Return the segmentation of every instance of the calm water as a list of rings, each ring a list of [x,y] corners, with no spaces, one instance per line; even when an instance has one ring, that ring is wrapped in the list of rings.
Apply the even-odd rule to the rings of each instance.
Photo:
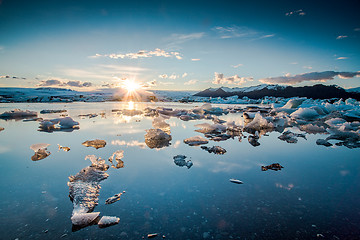
[[[171,146],[158,149],[150,149],[144,143],[145,130],[152,128],[152,118],[139,115],[131,117],[112,113],[111,109],[125,109],[129,107],[127,103],[73,103],[69,104],[0,104],[0,112],[17,108],[38,111],[45,109],[67,109],[69,116],[80,123],[80,129],[72,132],[38,132],[39,122],[8,121],[0,120],[0,126],[6,129],[0,133],[1,192],[0,213],[0,239],[121,239],[140,239],[150,233],[159,233],[158,240],[163,234],[168,239],[313,239],[360,239],[360,149],[350,149],[336,146],[329,148],[315,144],[316,139],[325,137],[318,135],[307,135],[307,140],[300,138],[297,144],[291,144],[278,140],[279,132],[273,132],[260,138],[261,146],[253,147],[245,138],[241,142],[236,138],[220,142],[210,141],[207,146],[221,146],[228,151],[223,155],[210,154],[199,147],[192,147],[183,143],[183,139],[201,134],[194,131],[199,123],[213,123],[209,120],[185,121],[173,117],[165,121],[171,125]],[[95,225],[73,232],[70,218],[74,207],[69,198],[68,177],[77,173],[83,168],[92,164],[84,159],[86,155],[93,154],[104,159],[108,158],[117,150],[124,150],[124,168],[108,170],[109,178],[101,182],[99,205],[94,209],[104,215],[120,217],[120,224],[101,229]],[[51,156],[35,162],[30,159],[34,153],[29,147],[35,143],[48,143]],[[182,154],[191,159],[194,165],[189,169],[174,164],[173,156]],[[103,138],[108,144],[103,148],[98,149],[82,146],[83,141]],[[200,104],[168,104],[150,104],[151,107],[162,106],[188,109]],[[261,166],[279,162],[284,168],[280,171],[261,171]],[[104,205],[106,199],[123,190],[127,191],[117,203]],[[238,113],[220,117],[226,120],[234,120],[238,123],[242,122],[242,114]],[[104,112],[106,117],[82,118],[77,115]],[[59,151],[56,144],[72,148],[69,152]],[[231,177],[245,182],[241,186],[228,181]],[[59,114],[38,115],[44,118],[57,118]],[[135,109],[143,109],[147,104],[135,104]]]

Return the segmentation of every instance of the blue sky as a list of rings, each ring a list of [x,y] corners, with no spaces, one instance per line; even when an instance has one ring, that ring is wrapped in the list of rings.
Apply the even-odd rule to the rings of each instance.
[[[360,1],[184,1],[81,1],[53,0],[49,1],[9,0],[0,0],[0,87],[16,87],[59,86],[85,90],[106,87],[115,87],[125,79],[133,79],[152,89],[189,90],[200,90],[210,87],[242,87],[266,83],[278,83],[298,86],[311,85],[318,83],[336,84],[346,88],[360,87],[360,16],[358,12]]]

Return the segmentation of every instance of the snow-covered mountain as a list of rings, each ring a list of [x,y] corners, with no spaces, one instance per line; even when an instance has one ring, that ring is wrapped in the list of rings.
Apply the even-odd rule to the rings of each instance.
[[[358,88],[354,88],[346,89],[347,93],[348,92],[360,93],[360,87],[356,87]]]
[[[339,86],[333,85],[330,86],[319,84],[313,86],[297,87],[277,85],[271,85],[263,84],[255,86],[240,88],[229,88],[225,87],[217,88],[209,88],[195,94],[194,96],[203,97],[224,97],[237,96],[241,98],[246,97],[254,99],[260,99],[266,96],[281,97],[289,98],[287,97],[304,97],[316,99],[345,98],[343,99],[349,98],[360,99],[360,92],[352,91],[347,91]]]

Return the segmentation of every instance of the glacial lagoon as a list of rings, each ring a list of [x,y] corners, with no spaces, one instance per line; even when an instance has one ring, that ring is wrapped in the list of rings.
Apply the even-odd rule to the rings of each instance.
[[[39,131],[40,121],[25,121],[21,119],[0,119],[0,127],[5,128],[0,134],[1,183],[0,230],[2,239],[138,239],[147,238],[149,234],[157,234],[156,239],[263,239],[358,239],[360,235],[360,149],[351,144],[336,144],[339,140],[329,140],[331,147],[316,144],[318,139],[324,139],[330,135],[321,133],[308,133],[300,130],[298,125],[288,126],[282,132],[277,130],[247,132],[242,128],[240,134],[216,133],[203,132],[207,128],[221,130],[219,125],[228,126],[245,126],[244,112],[247,105],[212,105],[221,109],[232,108],[227,114],[208,114],[209,117],[185,121],[169,113],[175,109],[189,110],[201,107],[202,103],[183,104],[179,103],[144,103],[102,102],[98,103],[13,103],[0,105],[0,113],[16,109],[35,111],[42,119],[55,119],[61,116],[69,116],[78,123],[78,129],[51,131]],[[99,181],[98,204],[92,212],[100,212],[100,216],[111,216],[121,218],[118,223],[101,229],[96,222],[82,227],[73,226],[72,220],[74,205],[69,196],[69,177],[74,176],[93,164],[85,159],[89,154],[105,160],[109,168],[105,170],[108,177]],[[158,144],[144,139],[148,129],[154,129],[165,127],[164,133],[171,136],[167,144]],[[29,147],[39,143],[49,144],[46,150],[51,154],[40,160],[31,160],[35,152]],[[186,144],[184,140],[196,136],[208,139],[208,143],[200,146]],[[106,146],[97,148],[83,145],[87,140],[105,140]],[[162,119],[154,121],[158,116],[144,113],[146,108],[162,110]],[[123,150],[122,162],[108,162],[114,152]],[[200,147],[217,147],[227,150],[219,155]],[[106,200],[118,193],[123,193],[118,201],[105,205]],[[287,142],[279,139],[288,129],[294,138]],[[68,110],[61,113],[39,114],[43,109]],[[229,179],[240,180],[242,184],[233,183]],[[283,168],[277,169],[273,164],[277,163]],[[71,150],[59,148],[58,144]],[[269,106],[260,106],[263,110]]]

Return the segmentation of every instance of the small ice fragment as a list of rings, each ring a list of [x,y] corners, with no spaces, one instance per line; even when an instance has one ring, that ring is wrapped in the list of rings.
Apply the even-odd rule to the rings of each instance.
[[[61,149],[66,152],[70,151],[70,148],[68,147],[64,147],[58,144],[58,149],[61,150]]]
[[[94,139],[96,140],[89,140],[82,143],[82,145],[86,146],[87,147],[95,147],[93,148],[97,149],[105,147],[106,143],[106,141],[104,140]]]
[[[2,127],[0,127],[0,132],[4,130],[4,128]]]
[[[191,160],[186,161],[185,159],[188,158],[184,155],[177,155],[173,157],[174,161],[175,164],[181,167],[186,166],[188,169],[192,167],[193,164]]]
[[[153,234],[148,234],[147,237],[150,238],[154,238],[158,236],[158,233],[151,233]]]
[[[86,226],[90,224],[99,216],[100,212],[92,212],[90,213],[75,213],[71,218],[72,224],[78,226]]]
[[[226,150],[223,148],[219,146],[208,147],[206,146],[201,146],[201,148],[209,152],[210,153],[212,153],[222,155],[226,153]]]
[[[56,113],[60,113],[67,112],[67,110],[42,110],[41,109],[40,114],[45,114]]]
[[[282,132],[284,133],[278,137],[280,140],[285,141],[288,143],[297,143],[298,141],[298,139],[296,138],[300,137],[304,138],[306,141],[306,136],[303,134],[297,134],[290,131],[284,131],[286,132]]]
[[[109,198],[105,201],[105,204],[111,204],[116,202],[119,201],[121,196],[124,192],[116,194],[115,195]]]
[[[108,158],[109,162],[113,165],[110,167],[117,169],[122,168],[124,167],[124,163],[121,159],[124,155],[123,156],[124,151],[122,150],[118,150],[116,151],[112,154],[113,155]],[[115,164],[116,161],[116,166]]]
[[[230,179],[229,181],[233,183],[239,184],[243,184],[243,182],[237,179]]]
[[[207,139],[200,136],[193,136],[195,137],[191,137],[184,140],[184,143],[189,145],[192,146],[196,146],[204,144],[207,144],[209,141]]]
[[[273,164],[266,166],[261,166],[261,170],[263,171],[272,170],[277,171],[282,169],[284,167],[282,166],[278,163],[273,163]]]
[[[99,220],[98,225],[101,229],[102,228],[114,225],[119,223],[120,219],[121,218],[108,216],[104,216]]]

